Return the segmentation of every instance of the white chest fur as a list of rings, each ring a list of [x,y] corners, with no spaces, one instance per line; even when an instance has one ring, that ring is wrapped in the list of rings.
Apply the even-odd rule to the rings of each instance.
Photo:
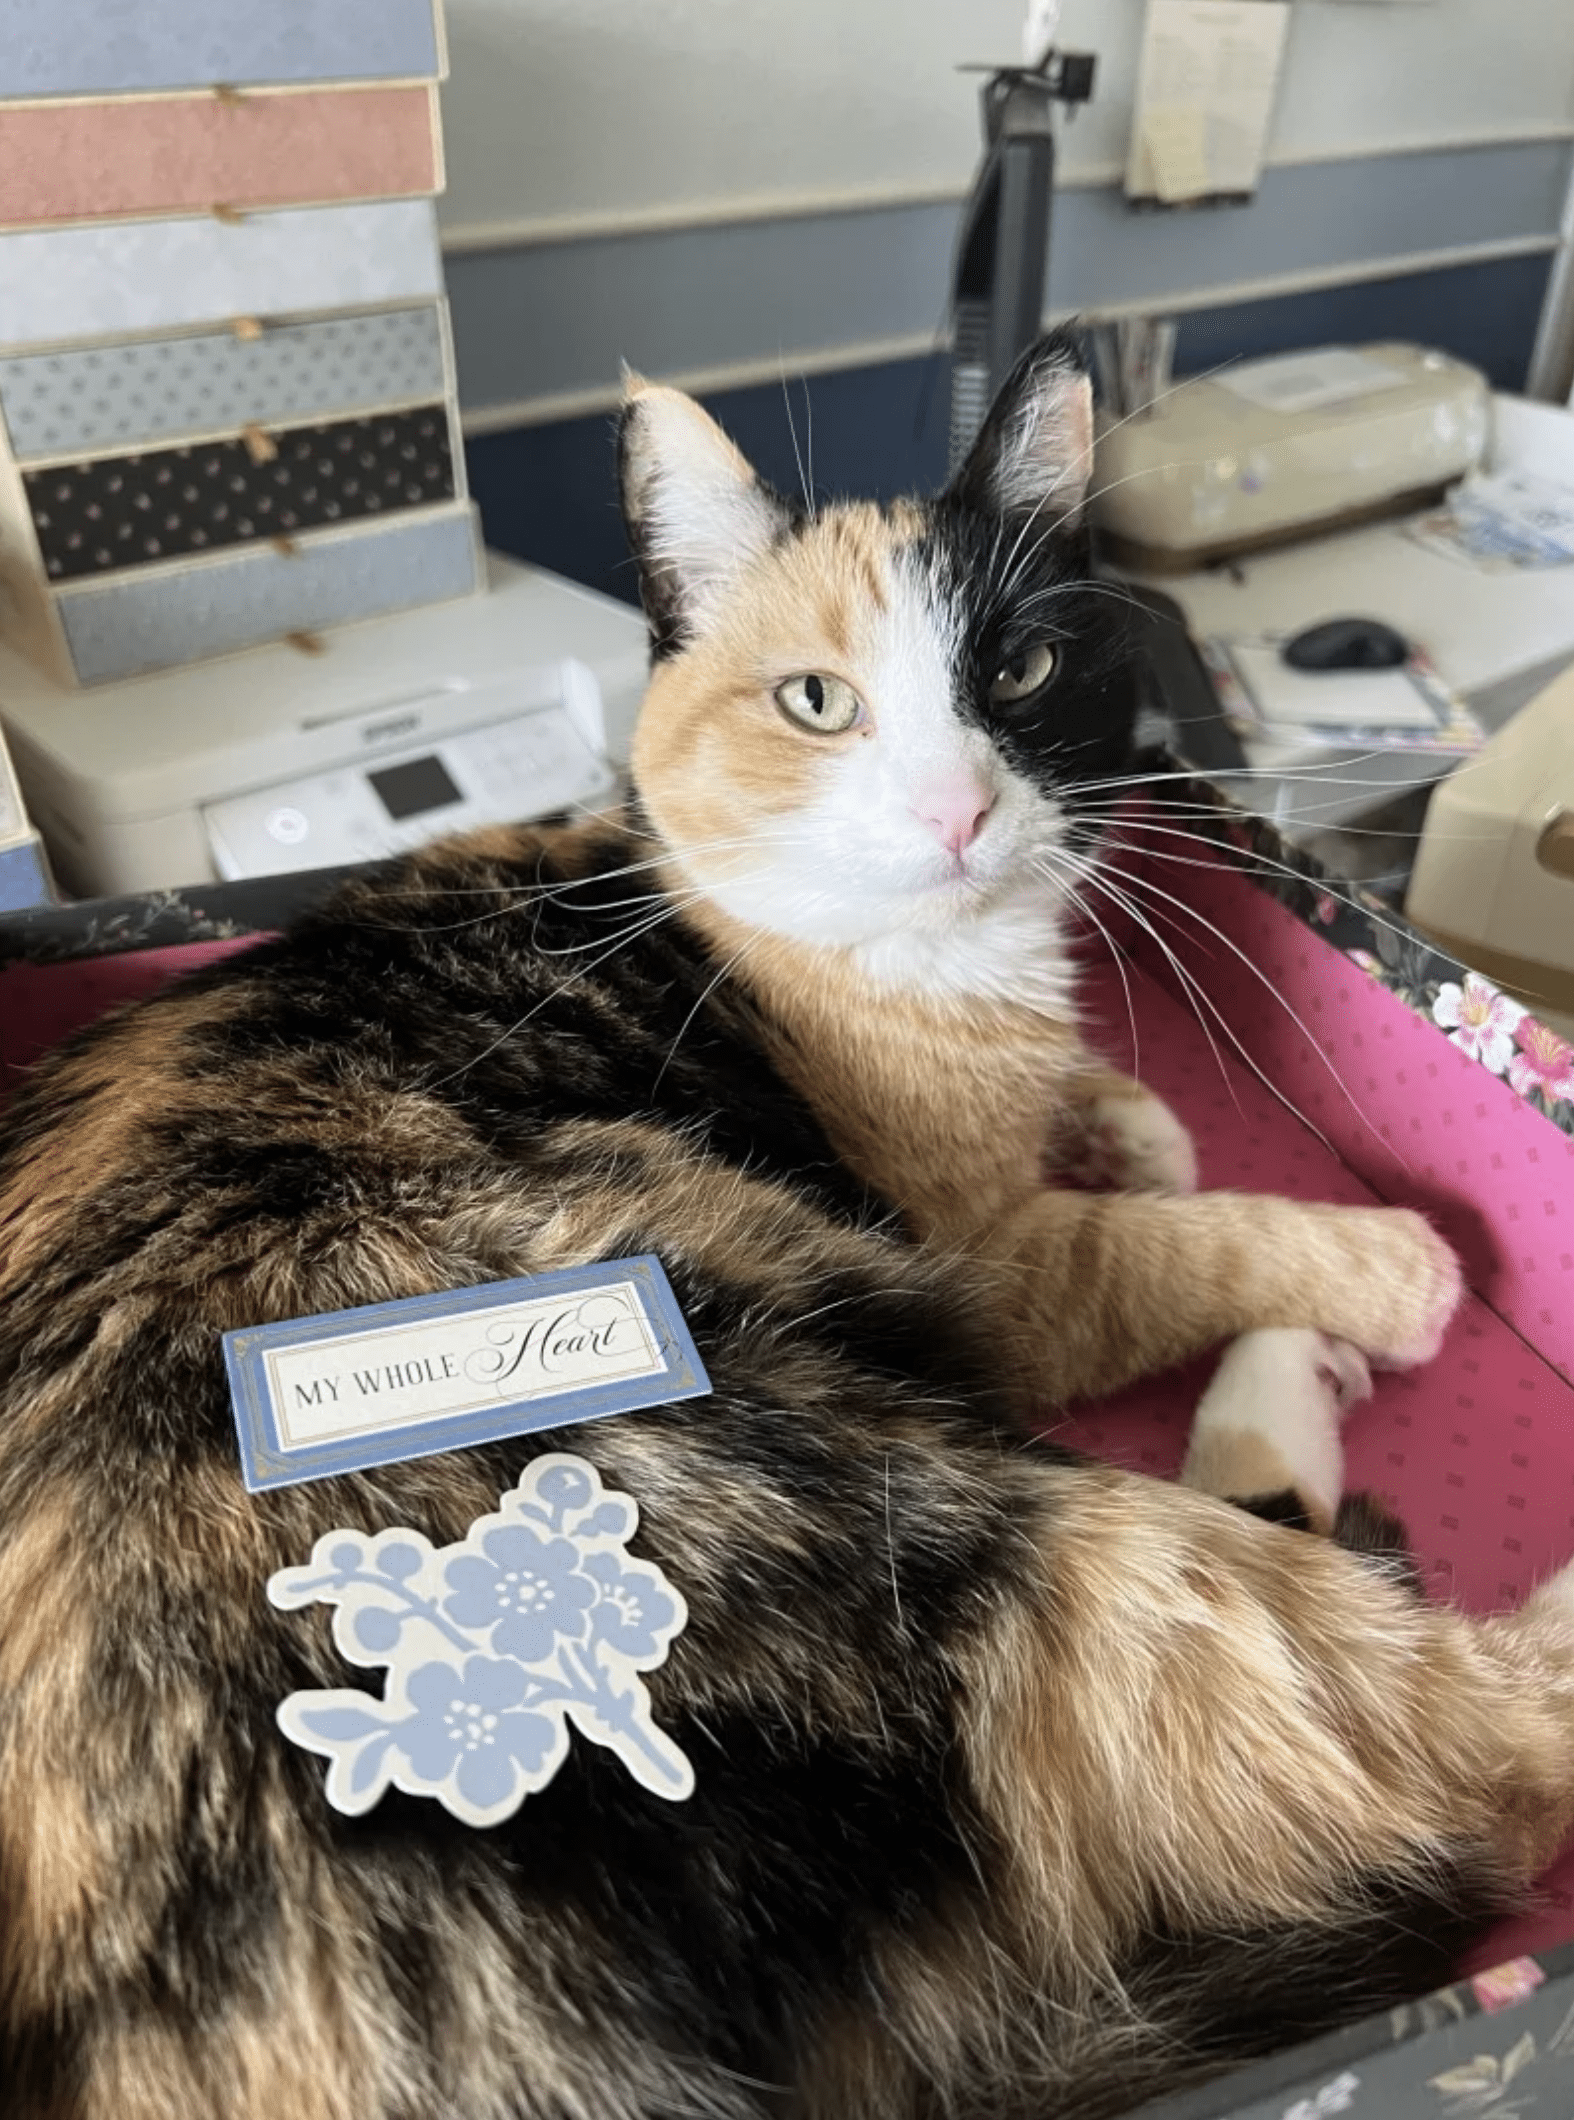
[[[903,929],[854,945],[849,954],[861,974],[880,986],[931,999],[974,997],[1032,1008],[1067,1024],[1074,1019],[1075,972],[1063,931],[1064,911],[1048,887],[1030,888],[953,925],[929,930]]]

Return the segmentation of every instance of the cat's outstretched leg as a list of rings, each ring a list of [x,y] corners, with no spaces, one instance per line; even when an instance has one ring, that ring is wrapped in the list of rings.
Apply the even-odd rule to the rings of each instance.
[[[989,1225],[956,1235],[993,1277],[993,1323],[1008,1346],[1026,1396],[1059,1400],[1102,1394],[1262,1327],[1308,1328],[1351,1344],[1384,1366],[1409,1367],[1432,1357],[1464,1291],[1459,1265],[1448,1246],[1419,1214],[1220,1192],[1174,1197],[1137,1191],[1099,1194],[1046,1187]]]
[[[1328,1534],[1334,1531],[1343,1486],[1342,1420],[1353,1406],[1371,1395],[1371,1377],[1365,1357],[1352,1345],[1307,1328],[1278,1328],[1245,1333],[1227,1349],[1196,1410],[1180,1483],[1233,1502],[1269,1519]]]

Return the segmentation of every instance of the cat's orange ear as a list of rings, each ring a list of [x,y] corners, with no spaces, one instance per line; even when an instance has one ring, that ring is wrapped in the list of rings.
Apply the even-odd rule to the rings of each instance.
[[[1078,519],[1093,469],[1092,389],[1071,337],[1054,333],[1027,350],[1001,388],[968,457],[950,488],[951,495],[978,513],[1039,516],[1048,522]]]
[[[640,574],[641,592],[657,656],[678,652],[713,617],[742,573],[766,550],[788,521],[788,512],[708,414],[689,396],[626,372],[619,444],[623,514]]]

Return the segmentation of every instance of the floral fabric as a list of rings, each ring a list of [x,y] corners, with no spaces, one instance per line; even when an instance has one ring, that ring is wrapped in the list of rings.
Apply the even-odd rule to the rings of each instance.
[[[1177,805],[1190,832],[1224,850],[1255,882],[1410,1007],[1445,1031],[1453,1044],[1510,1086],[1563,1132],[1574,1135],[1574,1046],[1485,979],[1432,945],[1393,910],[1359,886],[1332,879],[1313,858],[1287,844],[1267,821],[1242,812],[1209,783],[1178,772],[1155,781],[1152,801]]]

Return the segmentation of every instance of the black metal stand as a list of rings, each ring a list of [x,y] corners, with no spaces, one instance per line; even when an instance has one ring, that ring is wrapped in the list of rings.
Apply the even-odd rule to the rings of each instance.
[[[1049,53],[1038,69],[1005,69],[992,73],[980,93],[985,155],[966,208],[953,276],[953,338],[949,448],[950,469],[957,469],[983,422],[988,406],[1020,353],[1038,337],[1042,328],[1054,166],[1052,105],[1083,103],[1091,96],[1095,63],[1092,55]]]

